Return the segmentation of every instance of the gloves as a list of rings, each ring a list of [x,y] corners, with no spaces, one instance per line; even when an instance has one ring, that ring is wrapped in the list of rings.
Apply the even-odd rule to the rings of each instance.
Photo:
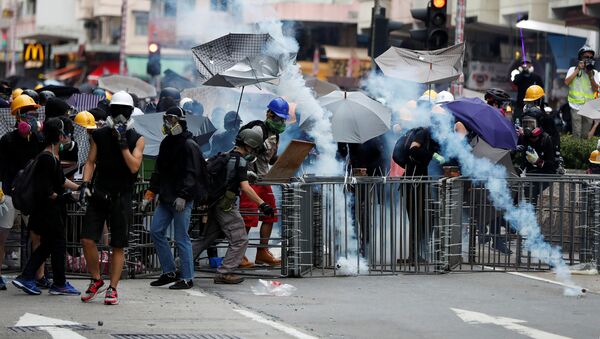
[[[534,149],[530,149],[526,151],[526,157],[527,161],[533,165],[536,165],[539,161],[540,160],[538,155],[536,151]]]
[[[5,195],[1,187],[0,190],[0,204],[3,204],[5,201]]]
[[[258,180],[258,176],[255,172],[251,171],[247,171],[247,175],[248,181],[250,184],[255,184]]]
[[[441,155],[437,153],[434,153],[433,155],[433,159],[437,161],[437,162],[441,164],[445,163],[445,158]]]
[[[57,197],[57,202],[65,204],[73,203],[77,202],[73,195],[74,192],[66,192],[64,193],[63,193]]]
[[[89,187],[90,182],[84,182],[80,185],[79,192],[79,203],[82,204],[86,204],[84,203],[88,200],[86,199],[92,196],[91,191]]]
[[[181,198],[177,198],[173,204],[174,207],[177,212],[182,212],[185,208],[186,203],[185,199]]]
[[[263,202],[259,207],[260,210],[263,215],[268,216],[274,216],[274,209],[270,205],[265,202]]]
[[[524,152],[526,149],[527,148],[523,145],[517,145],[516,151],[519,152]]]
[[[148,190],[145,191],[144,197],[140,206],[140,212],[144,213],[148,212],[149,209],[152,201],[155,199],[155,195],[152,191]]]
[[[126,136],[126,132],[127,130],[125,125],[120,124],[115,126],[113,130],[113,134],[117,139],[120,149],[128,149],[128,144]]]

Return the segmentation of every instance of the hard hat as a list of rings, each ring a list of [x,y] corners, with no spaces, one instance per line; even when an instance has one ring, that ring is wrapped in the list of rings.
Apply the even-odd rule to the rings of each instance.
[[[230,123],[241,122],[241,120],[237,112],[235,111],[230,111],[226,113],[224,117],[224,122],[225,124]]]
[[[438,93],[435,101],[437,104],[441,103],[445,103],[449,102],[454,101],[454,97],[451,92],[445,91],[440,91],[442,92]]]
[[[26,89],[21,93],[27,95],[33,99],[34,99],[35,102],[39,104],[39,94],[34,90],[30,89]]]
[[[236,140],[248,146],[253,149],[259,149],[263,144],[263,138],[262,133],[257,132],[256,130],[250,129],[244,129],[238,133]]]
[[[592,151],[588,159],[590,163],[596,164],[600,164],[600,152],[599,150],[596,150]]]
[[[524,102],[528,102],[537,100],[541,98],[545,95],[543,88],[538,85],[533,85],[529,87],[528,87],[525,94],[525,98],[523,100]]]
[[[46,90],[39,92],[40,101],[38,102],[43,105],[44,105],[47,103],[48,99],[56,97],[54,93],[50,91]]]
[[[35,91],[36,89],[36,91],[44,87],[45,86],[41,84],[37,84],[34,88]]]
[[[15,88],[12,92],[11,97],[13,101],[15,99],[23,93],[23,90],[20,88]]]
[[[509,94],[505,91],[501,89],[497,88],[491,88],[486,91],[484,98],[486,101],[490,99],[493,99],[494,101],[502,103],[503,102],[511,100],[511,98]]]
[[[101,97],[105,97],[106,95],[106,93],[104,89],[100,88],[94,88],[91,94],[97,96]]]
[[[424,91],[421,97],[427,96],[426,97],[430,98],[430,101],[435,101],[438,95],[438,93],[434,90],[431,89]]]
[[[87,129],[95,129],[97,128],[95,119],[93,115],[89,112],[87,111],[81,111],[75,116],[74,121],[77,124]]]
[[[592,57],[592,59],[595,55],[595,51],[588,45],[586,44],[580,48],[578,52],[578,59],[581,59],[581,56],[583,53],[590,52],[593,54]]]
[[[26,109],[29,111],[39,108],[39,105],[35,103],[35,101],[30,97],[26,95],[20,95],[14,99],[11,103],[11,113],[14,117],[19,111]]]
[[[270,110],[276,115],[282,118],[287,120],[289,117],[289,105],[287,101],[280,97],[277,97],[270,101],[267,107]]]
[[[128,107],[134,108],[133,99],[127,92],[123,91],[119,91],[112,95],[112,98],[110,102],[110,106],[115,105],[130,106]]]
[[[179,107],[184,108],[185,104],[192,103],[193,103],[193,99],[186,97],[184,98],[182,98],[179,103]]]

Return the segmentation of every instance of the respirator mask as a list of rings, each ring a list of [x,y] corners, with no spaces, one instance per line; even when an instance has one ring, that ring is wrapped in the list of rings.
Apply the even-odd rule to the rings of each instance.
[[[180,122],[180,117],[179,117],[175,115],[170,115],[165,114],[163,117],[163,122],[162,133],[166,135],[171,135],[175,136],[181,134],[183,131],[183,127]]]
[[[111,127],[109,128],[124,129],[128,130],[132,128],[133,124],[133,119],[131,119],[132,111],[133,113],[133,108],[128,106],[120,105],[111,105],[110,108],[110,116],[106,120],[106,126]]]
[[[31,134],[39,133],[42,129],[42,125],[37,119],[37,115],[30,113],[20,114],[17,124],[17,130],[19,135],[27,139]]]

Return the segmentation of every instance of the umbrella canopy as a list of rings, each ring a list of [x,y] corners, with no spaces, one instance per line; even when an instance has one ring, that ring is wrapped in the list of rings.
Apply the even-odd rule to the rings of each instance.
[[[316,97],[321,97],[330,93],[337,90],[340,90],[340,87],[336,85],[326,81],[321,80],[315,77],[309,76],[305,77],[306,86],[312,89]]]
[[[99,101],[103,100],[105,98],[91,94],[81,93],[76,93],[71,96],[66,102],[77,109],[77,111],[86,111],[91,109],[97,107]]]
[[[52,85],[48,85],[46,86],[41,88],[36,91],[39,93],[43,91],[49,91],[54,93],[57,97],[62,98],[67,98],[73,95],[73,94],[80,93],[79,89],[75,87],[67,86]]]
[[[493,147],[512,150],[516,149],[517,143],[517,137],[514,125],[503,116],[497,109],[490,106],[478,98],[461,98],[457,100],[441,105],[454,115],[455,119],[463,123],[467,128],[483,138],[489,144]]]
[[[115,93],[119,91],[123,91],[137,95],[140,98],[156,97],[157,92],[155,87],[142,80],[138,78],[126,76],[118,75],[110,75],[112,76],[103,77],[98,80],[98,86],[107,90],[113,93]]]
[[[184,77],[170,69],[164,70],[164,76],[161,80],[161,85],[164,89],[164,87],[173,87],[182,90],[182,89],[191,88],[195,87],[194,83],[188,79]]]
[[[578,114],[591,119],[600,119],[600,99],[595,99],[584,104],[581,108],[577,113]]]
[[[512,160],[510,153],[510,150],[495,148],[491,146],[481,138],[477,136],[471,140],[472,152],[477,157],[489,159],[492,163],[501,165],[505,167],[509,176],[513,177],[517,177],[517,174],[513,165]]]
[[[335,91],[318,99],[319,103],[326,109],[332,113],[332,132],[334,140],[338,142],[349,143],[363,143],[373,138],[381,135],[385,133],[390,129],[391,121],[391,111],[380,103],[370,98],[361,92],[353,92]]]
[[[449,82],[458,78],[462,72],[465,45],[462,43],[450,47],[431,51],[423,51],[392,47],[375,59],[376,62],[386,76],[397,78],[404,80],[425,84],[429,84]]]
[[[151,156],[158,156],[159,148],[161,142],[165,136],[162,132],[163,118],[163,112],[159,114],[147,114],[134,117],[134,125],[137,132],[144,136],[145,142],[144,155]],[[188,129],[194,136],[196,136],[195,140],[200,143],[206,143],[217,129],[212,124],[208,118],[200,116],[195,116],[187,115],[186,118]]]

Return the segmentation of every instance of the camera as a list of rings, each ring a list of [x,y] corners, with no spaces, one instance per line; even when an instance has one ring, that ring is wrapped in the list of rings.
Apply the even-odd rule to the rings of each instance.
[[[584,59],[584,65],[587,72],[594,70],[595,62],[593,59]]]

